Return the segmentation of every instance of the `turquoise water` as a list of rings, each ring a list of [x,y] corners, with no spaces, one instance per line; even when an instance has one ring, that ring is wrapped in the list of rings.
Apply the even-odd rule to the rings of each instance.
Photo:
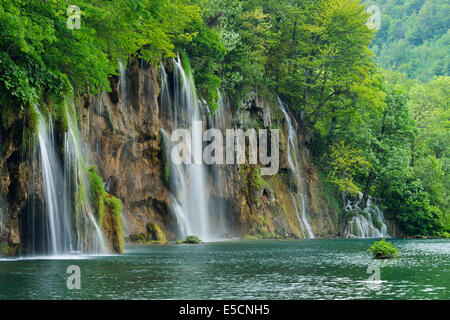
[[[193,245],[159,245],[148,246],[128,245],[124,255],[49,259],[44,258],[0,260],[0,299],[450,299],[450,240],[411,240],[395,239],[391,241],[400,249],[401,256],[394,260],[373,260],[366,251],[374,239],[342,239],[320,240],[290,241],[239,241]],[[79,265],[81,273],[81,289],[68,290],[66,283],[69,274],[65,272],[69,265]],[[367,272],[368,266],[379,267],[381,281],[366,281],[371,276]]]

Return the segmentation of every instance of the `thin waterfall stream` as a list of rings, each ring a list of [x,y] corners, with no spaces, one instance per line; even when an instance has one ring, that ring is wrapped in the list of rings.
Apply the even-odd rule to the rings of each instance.
[[[92,253],[106,253],[107,251],[101,230],[98,225],[90,205],[89,186],[86,175],[86,165],[82,150],[82,144],[78,134],[77,124],[70,112],[66,102],[65,110],[68,121],[68,129],[64,136],[64,153],[62,160],[57,151],[57,147],[55,141],[53,123],[51,115],[44,116],[36,106],[38,118],[38,128],[35,152],[33,152],[32,161],[39,161],[39,173],[42,177],[44,202],[40,205],[34,200],[28,211],[28,240],[30,244],[27,250],[26,255],[49,255],[49,256]],[[34,184],[32,194],[37,194],[39,190],[34,190]]]
[[[305,201],[305,197],[302,191],[302,185],[299,160],[297,156],[298,140],[296,132],[298,128],[296,121],[290,117],[283,103],[279,97],[278,99],[279,106],[285,117],[288,131],[287,146],[287,150],[288,164],[295,179],[296,187],[297,188],[296,192],[290,191],[293,201],[297,217],[300,224],[303,236],[310,238],[314,238],[314,234],[310,225],[308,218]]]

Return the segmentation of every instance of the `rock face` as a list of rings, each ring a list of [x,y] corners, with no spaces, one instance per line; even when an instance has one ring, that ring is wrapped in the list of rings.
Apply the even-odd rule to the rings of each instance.
[[[243,128],[245,130],[249,128],[280,128],[280,167],[277,175],[261,177],[253,165],[230,167],[225,183],[228,194],[227,198],[231,200],[235,209],[238,223],[243,234],[250,234],[255,236],[273,238],[302,238],[308,236],[302,232],[291,195],[296,188],[293,182],[293,172],[289,169],[287,157],[287,131],[285,119],[275,99],[261,98],[255,93],[251,93],[244,101],[242,106],[235,115],[229,115],[233,119],[237,119],[232,123],[233,127]],[[305,198],[306,209],[313,232],[316,237],[334,237],[339,235],[338,220],[332,218],[338,216],[337,208],[332,207],[324,198],[321,182],[311,161],[311,157],[308,147],[303,139],[304,133],[298,132],[299,140],[296,147],[300,150],[300,168],[302,179],[302,187]]]
[[[177,239],[177,221],[171,210],[171,196],[165,181],[166,167],[160,129],[167,126],[168,120],[160,109],[158,98],[160,91],[158,69],[136,58],[130,61],[121,81],[118,77],[111,77],[112,91],[95,96],[87,95],[78,97],[76,102],[80,133],[90,155],[89,164],[97,166],[106,192],[120,199],[123,203],[123,234],[128,241],[149,240],[161,241],[162,235],[169,241]],[[280,128],[280,166],[278,174],[271,176],[261,176],[257,165],[223,165],[220,180],[213,166],[208,166],[208,201],[209,213],[214,223],[224,220],[228,227],[222,238],[240,237],[247,234],[263,238],[304,238],[291,195],[296,188],[287,160],[287,125],[275,99],[262,97],[254,92],[246,97],[240,107],[232,106],[223,116],[229,128]],[[0,254],[16,254],[27,246],[26,213],[30,201],[43,202],[43,196],[38,193],[31,198],[28,192],[29,174],[35,164],[22,160],[23,153],[18,142],[23,140],[22,131],[24,119],[16,119],[1,136],[3,156],[0,160]],[[344,222],[336,195],[331,195],[312,162],[311,150],[311,138],[299,125],[297,145],[306,207],[312,229],[316,237],[335,237],[344,235]],[[116,239],[119,232],[112,219],[107,217],[104,229],[107,240],[116,251],[121,251]],[[38,185],[43,183],[38,179],[31,182]],[[219,206],[223,209],[221,214],[215,209]]]
[[[159,109],[158,98],[159,92],[158,69],[135,58],[130,63],[125,74],[125,85],[117,78],[112,78],[112,92],[93,97],[82,97],[79,104],[84,106],[80,112],[80,120],[81,131],[92,155],[92,162],[97,165],[104,182],[106,191],[122,200],[124,207],[123,215],[125,237],[131,241],[137,241],[140,236],[148,233],[147,227],[149,223],[157,223],[169,240],[175,240],[177,231],[176,221],[171,212],[170,193],[164,180],[164,169],[160,129],[169,121]],[[224,210],[229,232],[220,236],[227,237],[249,234],[270,238],[304,237],[301,230],[289,192],[290,173],[287,164],[285,123],[276,103],[252,93],[245,100],[237,113],[231,112],[225,115],[227,121],[231,128],[270,128],[274,126],[282,128],[280,136],[280,170],[278,175],[261,177],[258,168],[253,165],[226,165],[222,172],[223,176],[221,180],[215,179],[213,167],[209,167],[209,213],[214,221],[218,202]],[[307,191],[307,205],[313,230],[316,235],[322,237],[339,236],[339,229],[336,210],[323,198],[321,182],[311,162],[310,154],[304,140],[300,139],[297,146],[301,149],[302,174],[304,182],[303,188]],[[214,185],[221,182],[221,187]]]
[[[36,189],[41,190],[42,181],[39,178],[29,182],[30,172],[38,165],[34,162],[24,161],[26,151],[22,147],[22,143],[17,143],[24,141],[24,118],[18,118],[6,125],[4,119],[0,118],[3,125],[0,134],[0,146],[2,150],[0,157],[0,255],[15,255],[20,253],[21,245],[26,238],[26,232],[21,232],[23,222],[22,218],[26,216],[27,209],[31,201],[42,202],[43,197],[41,193],[35,194],[33,198],[29,196],[29,187],[36,187]]]
[[[112,92],[93,97],[89,96],[81,97],[78,104],[84,106],[79,111],[80,129],[92,156],[91,162],[97,166],[105,184],[105,191],[122,200],[123,204],[123,218],[124,234],[126,238],[139,234],[146,233],[146,225],[151,222],[157,222],[169,237],[174,238],[172,224],[174,223],[169,208],[169,194],[161,179],[161,155],[159,108],[157,99],[159,92],[157,69],[135,58],[126,70],[126,86],[122,87],[125,97],[121,93],[119,78],[111,78]]]

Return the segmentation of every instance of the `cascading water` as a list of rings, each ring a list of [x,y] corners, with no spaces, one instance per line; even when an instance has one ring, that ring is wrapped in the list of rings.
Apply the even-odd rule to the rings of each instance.
[[[40,223],[36,221],[32,221],[34,226],[41,225],[44,230],[36,230],[33,226],[30,230],[36,233],[32,235],[32,253],[41,251],[45,254],[54,255],[60,254],[71,251],[73,243],[72,230],[72,223],[69,211],[68,203],[63,200],[66,198],[65,192],[63,174],[60,163],[55,151],[52,120],[49,115],[47,123],[42,114],[38,112],[39,117],[38,128],[38,134],[40,169],[42,174],[45,203],[44,205],[45,223]],[[37,241],[38,237],[37,233],[41,233],[42,237],[40,245]],[[38,218],[34,215],[33,218]]]
[[[183,191],[186,189],[185,180],[183,176],[182,170],[181,166],[177,165],[170,161],[170,157],[166,160],[169,164],[169,186],[171,190],[175,195],[171,195],[171,207],[172,211],[176,218],[179,230],[179,235],[182,239],[188,235],[192,235],[189,222],[182,207],[179,203],[183,203],[187,201],[184,197],[187,193]],[[167,133],[162,128],[161,131],[165,151],[168,156],[170,156],[172,149],[172,143]]]
[[[81,151],[81,146],[76,125],[67,109],[68,131],[65,135],[64,144],[64,156],[63,167],[56,151],[52,119],[49,113],[47,119],[42,115],[37,107],[38,119],[37,147],[32,156],[32,164],[37,160],[40,164],[39,172],[42,176],[44,202],[42,206],[42,210],[38,210],[38,203],[34,200],[28,210],[27,230],[28,240],[27,255],[64,255],[76,253],[102,253],[106,251],[102,235],[90,208],[88,195],[89,187],[86,181],[84,160]],[[31,193],[35,194],[39,191],[33,189]],[[31,183],[34,189],[36,183]],[[33,181],[36,181],[33,173]]]
[[[314,238],[313,232],[308,220],[305,202],[305,196],[303,195],[301,179],[300,167],[297,155],[297,142],[298,140],[296,132],[298,126],[295,120],[290,117],[282,101],[278,98],[279,106],[285,117],[288,128],[287,150],[288,164],[294,176],[297,189],[297,192],[290,192],[292,197],[297,217],[301,227],[303,236],[310,238]]]
[[[73,201],[74,205],[72,209],[75,214],[75,228],[77,231],[77,243],[76,247],[78,251],[83,252],[89,251],[99,253],[106,252],[106,247],[102,233],[97,223],[89,199],[90,189],[86,172],[87,166],[83,152],[84,148],[81,140],[79,136],[78,128],[75,119],[71,114],[74,112],[73,104],[70,110],[66,110],[68,122],[68,130],[65,136],[64,178],[66,190],[65,194],[67,203]]]
[[[200,159],[192,158],[190,164],[186,164],[178,166],[172,164],[171,177],[171,191],[175,195],[176,200],[172,209],[180,220],[185,222],[180,227],[180,233],[189,233],[197,236],[204,241],[211,240],[213,236],[211,233],[207,202],[206,173],[205,166]],[[191,144],[194,156],[196,154],[195,150],[202,150],[203,136],[202,130],[194,124],[201,122],[200,113],[200,106],[197,96],[192,74],[184,71],[180,58],[173,59],[173,72],[174,76],[173,97],[173,104],[170,99],[170,90],[167,77],[162,67],[161,86],[161,102],[162,112],[166,112],[172,125],[172,129],[182,128],[190,131],[192,142],[186,141]],[[167,157],[169,162],[172,156],[168,152]]]
[[[230,107],[226,100],[226,97],[218,90],[218,108],[213,115],[208,115],[209,128],[219,129],[223,134],[227,129],[231,128],[231,124],[230,117],[226,116],[231,114],[229,109]],[[231,234],[230,230],[231,228],[227,215],[229,209],[225,206],[223,201],[214,201],[214,223],[211,225],[212,233],[218,236],[218,238],[230,238]],[[211,184],[214,189],[216,194],[220,197],[225,198],[224,184],[226,180],[224,169],[226,165],[220,164],[216,164],[211,167]]]
[[[350,221],[346,232],[350,237],[359,238],[374,238],[389,237],[387,230],[387,228],[382,211],[373,203],[371,197],[369,197],[365,208],[363,210],[360,206],[363,196],[363,194],[359,191],[358,198],[353,202],[349,199],[347,199],[345,209],[348,212],[352,212],[354,215]]]
[[[127,93],[126,89],[127,85],[126,76],[126,70],[124,65],[122,61],[119,61],[119,69],[120,81],[119,86],[120,84],[120,93],[122,100],[122,104],[126,105],[127,101]]]

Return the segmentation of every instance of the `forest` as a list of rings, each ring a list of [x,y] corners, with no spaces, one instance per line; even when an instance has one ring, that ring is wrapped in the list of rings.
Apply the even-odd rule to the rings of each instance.
[[[35,1],[19,0],[0,0],[0,132],[35,131],[37,126],[34,105],[44,101],[50,106],[56,123],[62,123],[61,103],[67,95],[94,94],[101,91],[111,91],[109,78],[119,75],[118,61],[126,61],[131,57],[138,57],[156,66],[162,61],[181,55],[189,58],[199,95],[208,102],[213,113],[218,107],[218,88],[228,96],[235,108],[239,108],[243,97],[253,90],[264,96],[278,95],[312,137],[311,147],[314,161],[329,185],[340,193],[355,196],[361,192],[364,203],[370,196],[376,199],[386,216],[395,221],[406,235],[450,237],[450,113],[449,106],[450,86],[449,69],[450,37],[449,2],[445,0],[381,0],[364,3],[358,0],[98,0],[75,0],[70,3],[80,8],[80,28],[68,28],[67,2],[62,0]],[[375,4],[381,9],[381,29],[368,29],[366,22],[370,16],[366,9],[367,4]]]

